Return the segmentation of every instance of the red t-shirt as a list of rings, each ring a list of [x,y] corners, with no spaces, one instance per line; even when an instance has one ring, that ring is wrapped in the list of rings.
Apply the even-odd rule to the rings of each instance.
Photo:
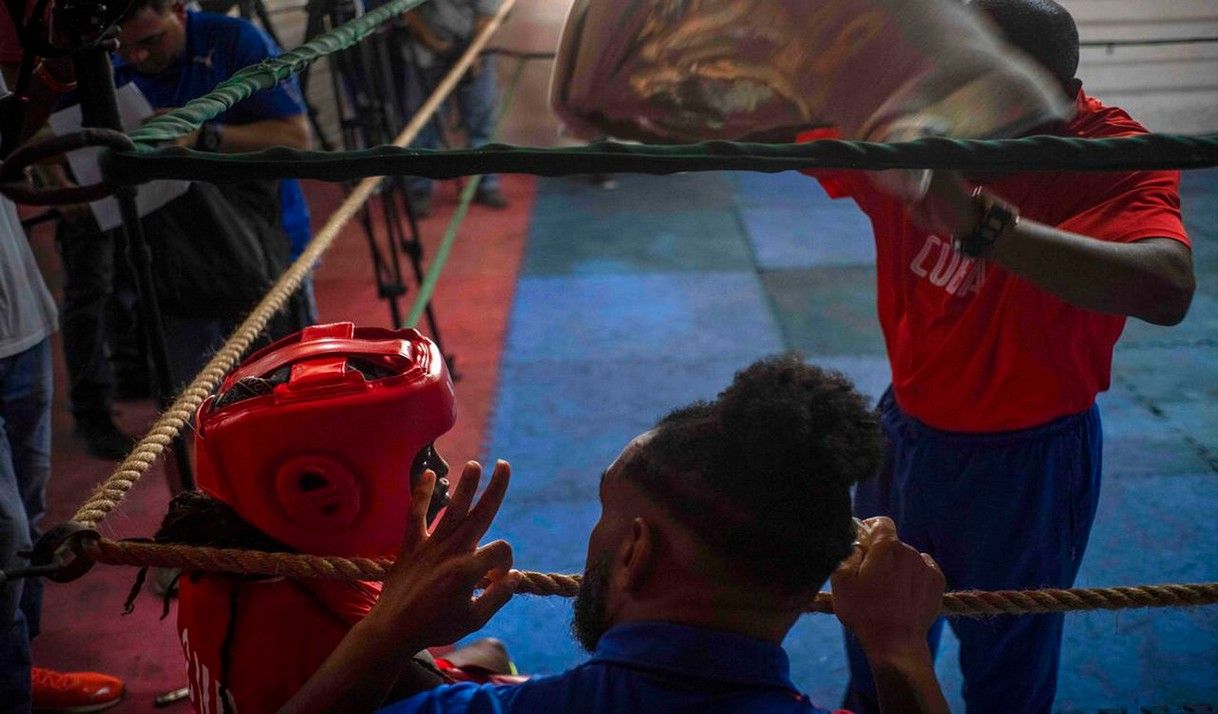
[[[947,237],[927,234],[908,221],[902,203],[872,186],[864,172],[811,172],[834,198],[850,196],[871,219],[877,246],[878,312],[891,364],[895,398],[903,411],[935,428],[960,432],[993,432],[1031,427],[1089,408],[1097,394],[1109,387],[1113,346],[1124,328],[1125,318],[1075,307],[997,265],[958,254]],[[1177,171],[1117,172],[1035,172],[1012,174],[985,184],[986,189],[1017,206],[1023,217],[1067,231],[1107,241],[1130,242],[1153,237],[1171,238],[1189,244],[1180,216]],[[1141,134],[1147,131],[1119,108],[1107,107],[1079,91],[1077,116],[1063,130],[1064,135],[1092,138]],[[824,137],[823,133],[811,132],[800,140]]]
[[[230,623],[232,588],[240,588],[236,609],[237,620],[229,655],[228,693],[235,712],[276,712],[292,697],[332,652],[353,625],[369,613],[380,593],[380,583],[318,579],[296,580],[286,578],[244,582],[221,576],[201,575],[196,581],[185,575],[181,580],[178,610],[178,630],[186,660],[191,701],[196,711],[206,714],[223,714],[220,679],[222,675],[221,649]]]

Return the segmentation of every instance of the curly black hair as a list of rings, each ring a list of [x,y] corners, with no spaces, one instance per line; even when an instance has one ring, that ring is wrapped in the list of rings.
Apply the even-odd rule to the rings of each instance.
[[[849,490],[852,484],[875,474],[882,456],[882,439],[876,412],[844,375],[804,363],[798,354],[787,354],[761,360],[736,374],[733,383],[712,402],[698,402],[672,412],[659,421],[655,434],[623,467],[623,473],[751,582],[798,594],[819,589],[836,566],[849,554],[855,536]]]

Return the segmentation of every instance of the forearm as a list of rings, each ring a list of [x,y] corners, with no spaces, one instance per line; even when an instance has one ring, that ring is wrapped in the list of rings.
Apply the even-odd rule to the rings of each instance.
[[[1150,323],[1168,325],[1178,323],[1187,311],[1194,287],[1191,254],[1184,246],[1169,238],[1152,239],[1130,243],[1113,243],[1071,233],[1029,220],[1022,220],[995,243],[984,257],[1035,283],[1071,304],[1101,312],[1138,317]]]
[[[411,11],[404,16],[407,25],[418,42],[434,52],[443,53],[449,45],[436,34],[417,11]]]
[[[935,674],[932,658],[927,643],[923,640],[904,647],[877,652],[873,649],[867,650],[879,701],[881,711],[886,713],[935,714],[946,714],[950,711]]]
[[[306,714],[320,714],[326,712],[371,712],[381,707],[398,684],[400,675],[410,666],[409,657],[403,658],[402,652],[415,652],[425,649],[423,645],[415,646],[404,643],[410,634],[397,633],[376,625],[370,616],[354,626],[337,647],[294,697],[281,709],[281,713]]]
[[[267,120],[241,124],[223,124],[218,151],[222,153],[236,153],[257,151],[276,146],[284,146],[295,149],[308,150],[311,146],[311,139],[306,121],[303,116],[284,119]]]

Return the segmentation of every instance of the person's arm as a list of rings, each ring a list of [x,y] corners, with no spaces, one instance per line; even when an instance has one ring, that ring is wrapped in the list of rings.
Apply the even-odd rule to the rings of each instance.
[[[216,124],[214,130],[218,136],[218,142],[212,150],[221,153],[237,153],[255,151],[277,146],[306,150],[311,147],[311,135],[306,116],[302,114],[281,118],[274,118],[240,124]],[[174,145],[190,148],[197,148],[200,131],[196,130],[172,141]],[[156,113],[161,114],[171,110],[165,109]]]
[[[412,491],[412,505],[401,550],[386,579],[381,597],[370,613],[350,630],[340,644],[282,711],[295,714],[319,712],[368,712],[380,707],[414,654],[425,648],[453,642],[483,626],[511,597],[520,580],[520,573],[512,570],[511,546],[500,540],[478,548],[478,541],[487,531],[504,497],[510,474],[508,463],[499,461],[483,495],[475,504],[473,498],[482,474],[480,465],[468,462],[445,513],[430,536],[426,530],[426,514],[436,474],[428,470]],[[483,582],[486,588],[475,597],[474,590]]]
[[[224,121],[205,124],[205,142],[199,143],[200,130],[174,140],[175,145],[223,153],[238,153],[256,151],[278,146],[306,150],[312,147],[312,138],[302,94],[296,78],[290,77],[242,101],[221,115]],[[247,21],[237,26],[231,43],[216,50],[226,53],[232,67],[248,67],[278,56],[279,49],[265,32]]]
[[[1178,324],[1187,312],[1195,287],[1191,250],[1184,243],[1169,237],[1151,237],[1129,243],[1116,243],[1065,231],[1021,217],[1015,225],[1002,233],[982,256],[1074,305],[1101,312],[1132,316],[1160,326]],[[968,234],[978,225],[982,210],[980,202],[952,172],[937,172],[926,197],[920,204],[909,207],[910,216],[925,229],[948,235]]]
[[[867,520],[869,531],[855,551],[832,576],[833,605],[836,616],[861,642],[874,676],[881,711],[905,714],[947,714],[949,710],[936,676],[927,640],[929,628],[940,612],[945,581],[933,559],[900,542],[892,521],[885,517]]]
[[[421,44],[438,56],[445,56],[453,49],[453,45],[439,37],[423,18],[417,10],[412,10],[406,14],[404,18],[414,37]]]

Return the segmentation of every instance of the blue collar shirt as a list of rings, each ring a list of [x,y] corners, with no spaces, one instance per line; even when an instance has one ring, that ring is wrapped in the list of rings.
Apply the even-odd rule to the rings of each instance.
[[[147,75],[136,72],[135,67],[114,56],[116,86],[134,82],[154,109],[181,107],[191,100],[203,96],[244,67],[277,56],[281,52],[266,33],[249,21],[215,13],[191,11],[187,13],[183,52],[176,62],[159,75]],[[240,125],[269,119],[281,119],[301,115],[306,111],[297,78],[291,77],[278,83],[275,87],[257,92],[223,112],[214,120],[222,124]],[[283,179],[280,184],[280,209],[282,226],[292,243],[292,255],[298,255],[310,237],[309,214],[299,182],[294,179]]]
[[[592,659],[562,674],[534,679],[518,685],[479,685],[468,683],[442,686],[388,706],[380,711],[390,714],[434,714],[454,712],[477,714],[520,712],[586,712],[592,714],[628,712],[745,712],[752,714],[807,714],[827,711],[816,707],[790,682],[788,656],[780,646],[734,634],[662,622],[633,622],[613,628],[602,636]]]

